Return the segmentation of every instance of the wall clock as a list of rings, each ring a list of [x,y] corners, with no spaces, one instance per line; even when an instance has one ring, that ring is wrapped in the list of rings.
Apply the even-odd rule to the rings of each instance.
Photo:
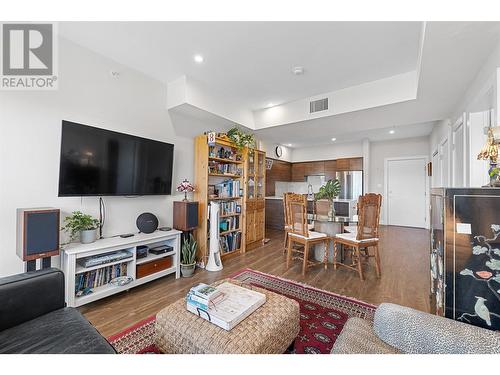
[[[276,146],[275,150],[275,154],[279,159],[282,155],[283,151],[282,152],[282,148],[279,144],[278,146]]]

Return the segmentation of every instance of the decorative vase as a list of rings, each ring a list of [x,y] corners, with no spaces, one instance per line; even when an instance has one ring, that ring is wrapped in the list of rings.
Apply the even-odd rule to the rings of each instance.
[[[328,218],[330,219],[334,219],[336,213],[334,207],[334,203],[332,199],[330,202],[330,209],[328,213]]]
[[[180,265],[182,277],[188,278],[186,277],[191,277],[194,275],[195,267],[196,263],[195,263],[188,265],[182,264]]]
[[[80,231],[80,242],[83,244],[87,244],[95,242],[97,238],[97,229],[92,229],[90,230],[86,230]]]

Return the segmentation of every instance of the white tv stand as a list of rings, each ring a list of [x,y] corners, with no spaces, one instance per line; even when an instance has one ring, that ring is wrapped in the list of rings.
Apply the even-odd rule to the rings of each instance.
[[[182,232],[175,230],[169,231],[159,231],[149,234],[140,233],[128,238],[115,237],[102,239],[90,244],[72,243],[61,249],[61,266],[65,276],[65,299],[68,306],[77,307],[126,290],[173,273],[177,279],[180,275],[180,236]],[[133,281],[123,286],[107,284],[92,289],[92,293],[77,297],[75,293],[75,277],[79,274],[122,263],[127,263],[127,275],[132,277]],[[85,268],[78,264],[77,260],[87,257],[116,251],[125,250],[131,252],[132,257],[113,262]],[[136,279],[136,269],[137,265],[155,261],[167,257],[172,257],[172,266],[168,268]],[[142,245],[157,246],[166,244],[173,247],[174,251],[159,255],[149,254],[146,258],[136,259],[136,247]]]

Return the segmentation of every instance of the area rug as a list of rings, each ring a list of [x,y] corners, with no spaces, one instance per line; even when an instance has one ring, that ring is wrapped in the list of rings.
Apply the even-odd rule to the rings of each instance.
[[[297,354],[316,354],[329,353],[336,339],[342,330],[345,323],[351,317],[358,317],[366,320],[373,321],[375,306],[347,297],[275,276],[249,269],[244,269],[231,276],[233,279],[272,291],[297,301],[300,306],[300,331],[290,352]],[[160,353],[154,344],[154,331],[155,317],[153,316],[107,339],[114,346],[118,353],[138,354],[153,353]]]

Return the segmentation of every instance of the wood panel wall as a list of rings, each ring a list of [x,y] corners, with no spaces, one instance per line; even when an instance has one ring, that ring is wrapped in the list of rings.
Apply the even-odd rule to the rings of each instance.
[[[265,196],[275,196],[275,181],[291,181],[292,177],[292,163],[280,160],[273,159],[273,164],[271,169],[266,171],[266,191]]]

